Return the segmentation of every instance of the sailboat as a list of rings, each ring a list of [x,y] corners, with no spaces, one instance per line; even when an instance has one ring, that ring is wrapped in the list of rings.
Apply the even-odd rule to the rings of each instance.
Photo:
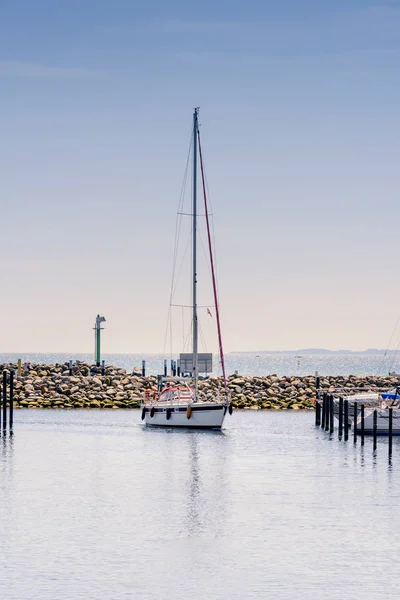
[[[199,109],[195,108],[193,117],[192,152],[193,156],[192,175],[193,180],[192,191],[192,332],[192,354],[185,355],[186,363],[184,371],[185,376],[158,376],[158,391],[145,390],[141,407],[142,411],[141,416],[146,425],[171,428],[175,427],[221,429],[227,412],[232,412],[227,384],[223,350],[213,253],[212,248],[207,197],[203,164],[198,119]],[[223,377],[223,389],[214,391],[212,399],[199,388],[199,372],[200,363],[204,361],[204,355],[199,354],[198,343],[199,334],[197,294],[197,244],[198,228],[197,175],[199,161],[200,163],[205,215],[206,219],[210,267],[212,277],[214,302],[218,337],[219,351]]]

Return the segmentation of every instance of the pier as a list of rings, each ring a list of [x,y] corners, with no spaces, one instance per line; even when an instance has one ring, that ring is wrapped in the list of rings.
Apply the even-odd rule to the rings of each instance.
[[[393,406],[383,410],[376,405],[368,405],[369,412],[366,418],[366,405],[362,402],[350,402],[346,397],[325,393],[318,390],[315,405],[315,425],[321,428],[328,433],[331,439],[335,433],[335,421],[338,423],[336,428],[338,440],[349,441],[349,432],[352,430],[353,445],[357,445],[359,438],[361,446],[364,446],[366,434],[372,437],[372,449],[374,453],[377,451],[378,443],[378,437],[382,437],[387,438],[388,454],[390,459],[393,451],[393,437],[394,435],[393,424],[394,415]],[[387,414],[387,426],[378,428],[378,415],[382,416],[384,412],[386,426],[386,412]],[[366,420],[368,417],[368,423],[372,423],[371,428],[366,429]]]

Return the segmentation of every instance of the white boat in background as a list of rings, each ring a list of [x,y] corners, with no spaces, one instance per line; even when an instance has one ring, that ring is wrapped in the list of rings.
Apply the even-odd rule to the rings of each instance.
[[[186,365],[184,372],[189,376],[179,377],[159,377],[158,391],[146,390],[144,394],[141,417],[146,425],[171,428],[176,427],[203,428],[218,429],[222,427],[227,411],[232,412],[226,379],[215,274],[209,219],[208,207],[198,121],[198,108],[196,108],[193,117],[192,151],[193,155],[192,220],[192,349],[191,355],[180,355],[186,357]],[[204,215],[206,219],[210,266],[212,281],[220,357],[224,384],[224,389],[220,392],[215,392],[210,399],[210,392],[204,394],[199,388],[199,366],[203,358],[209,356],[198,354],[198,316],[197,293],[197,219],[198,215],[197,198],[197,175],[198,161],[201,169],[204,203]],[[204,372],[211,372],[212,368],[205,368]]]
[[[342,398],[348,401],[348,408],[349,426],[354,427],[354,419],[355,413],[354,408],[355,404],[357,408],[357,429],[361,432],[361,406],[364,405],[364,431],[365,435],[373,434],[373,419],[374,411],[377,410],[377,435],[388,435],[389,431],[389,409],[392,408],[393,420],[392,430],[394,435],[400,435],[400,390],[396,388],[382,392],[368,392],[352,393],[348,395],[340,394]],[[337,421],[339,417],[339,397],[334,398],[334,416]]]
[[[377,409],[377,435],[384,436],[389,434],[389,407],[381,410]],[[374,407],[366,407],[364,414],[364,431],[365,435],[372,435],[374,428]],[[397,436],[400,435],[400,410],[395,408],[392,411],[392,434]],[[359,433],[361,430],[361,414],[359,414],[357,420],[357,427]]]

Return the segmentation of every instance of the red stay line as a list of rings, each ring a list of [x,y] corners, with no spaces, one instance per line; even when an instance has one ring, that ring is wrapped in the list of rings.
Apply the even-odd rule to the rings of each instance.
[[[209,220],[208,206],[207,199],[205,181],[201,146],[200,133],[198,130],[198,136],[199,152],[201,171],[203,191],[206,222],[207,228],[208,242],[212,275],[213,287],[214,301],[216,313],[218,337],[219,351],[224,383],[225,391],[227,388],[225,366],[221,331],[219,310],[217,294],[216,282],[213,256]]]

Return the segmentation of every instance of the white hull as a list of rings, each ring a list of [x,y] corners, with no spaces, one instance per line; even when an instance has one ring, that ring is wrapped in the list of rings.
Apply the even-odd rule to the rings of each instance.
[[[389,431],[389,410],[383,410],[377,412],[377,435],[388,435]],[[373,412],[372,412],[365,415],[364,420],[364,433],[367,435],[373,434]],[[393,422],[392,429],[393,435],[400,435],[400,410],[393,410]],[[359,418],[357,423],[357,427],[358,433],[361,433],[361,419]]]
[[[155,407],[148,406],[142,407],[142,419],[145,424],[151,426],[166,427],[170,428],[174,427],[197,428],[213,428],[217,429],[221,428],[227,411],[227,405],[212,403],[199,403],[191,406],[191,415],[188,419],[187,406],[182,405],[154,406]]]

